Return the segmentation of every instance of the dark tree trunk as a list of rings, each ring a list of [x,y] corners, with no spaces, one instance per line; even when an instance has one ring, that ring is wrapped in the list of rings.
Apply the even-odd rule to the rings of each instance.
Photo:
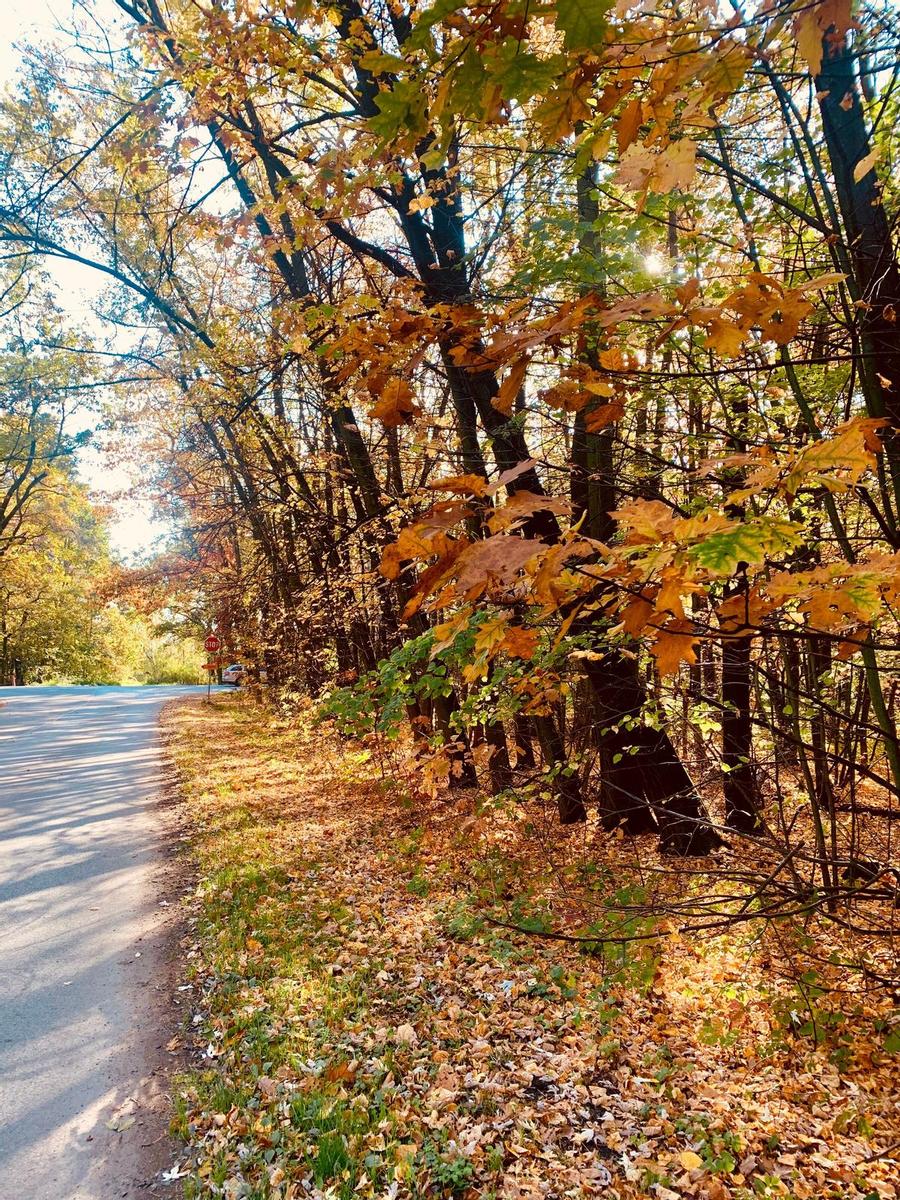
[[[623,825],[631,834],[659,830],[663,849],[672,853],[703,855],[723,844],[711,822],[689,775],[665,731],[653,729],[642,721],[646,695],[634,660],[612,651],[599,661],[588,662],[587,673],[593,685],[597,706],[598,741],[601,753],[602,790],[601,802],[607,825]]]
[[[752,760],[751,667],[751,637],[725,637],[722,642],[722,745],[724,776],[725,822],[728,827],[741,833],[754,833],[759,827],[757,790]]]
[[[477,778],[465,732],[452,727],[451,720],[458,707],[454,693],[449,696],[434,697],[433,706],[434,723],[444,740],[451,769],[449,783],[451,788],[473,787],[477,785]]]
[[[532,740],[532,721],[527,717],[520,714],[515,717],[514,722],[516,750],[516,769],[533,769],[537,766]]]
[[[496,721],[487,724],[484,731],[485,741],[490,750],[490,756],[488,765],[492,795],[497,795],[511,787],[513,778],[505,732],[502,722]]]
[[[821,703],[821,677],[830,667],[830,647],[826,639],[811,637],[808,650],[807,664],[808,692],[813,702],[813,710],[810,720],[810,731],[815,789],[815,802],[820,809],[833,815],[835,803],[831,779],[827,742],[826,715]]]
[[[854,69],[854,51],[849,37],[825,37],[823,44],[823,63],[815,84],[822,115],[824,137],[836,189],[848,250],[854,267],[861,306],[859,319],[865,359],[862,365],[868,406],[873,415],[885,415],[891,423],[884,441],[896,489],[900,490],[900,320],[900,271],[876,170],[871,169],[858,180],[853,179],[856,166],[871,152],[870,136]]]
[[[546,767],[557,769],[554,783],[560,822],[565,825],[585,821],[587,816],[577,772],[566,773],[567,763],[563,739],[555,721],[551,715],[543,715],[532,718]]]

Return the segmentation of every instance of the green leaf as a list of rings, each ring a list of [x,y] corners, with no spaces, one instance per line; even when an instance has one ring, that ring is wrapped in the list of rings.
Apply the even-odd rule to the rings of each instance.
[[[692,559],[702,566],[722,577],[731,576],[741,563],[757,565],[796,546],[802,535],[802,529],[793,523],[782,519],[759,519],[742,523],[733,528],[715,532],[689,550]]]
[[[374,100],[379,110],[378,115],[370,118],[369,125],[385,142],[389,142],[404,130],[420,135],[426,131],[425,110],[425,97],[419,81],[414,79],[397,80],[392,89],[380,91]]]
[[[888,1034],[884,1041],[884,1050],[889,1053],[900,1053],[900,1028]]]
[[[556,26],[565,33],[565,47],[570,50],[586,50],[596,47],[602,42],[607,26],[606,15],[613,6],[614,0],[557,0],[556,9]]]
[[[559,57],[543,60],[528,52],[521,49],[520,38],[509,37],[493,49],[492,53],[483,59],[490,81],[498,86],[504,99],[526,100],[549,89],[555,79],[562,64]]]
[[[466,6],[458,4],[458,0],[438,0],[435,4],[424,10],[418,17],[412,32],[404,45],[409,48],[420,48],[428,46],[430,30],[447,16]]]
[[[477,48],[470,44],[466,49],[453,73],[450,103],[451,112],[481,115],[484,109],[483,94],[487,81],[487,74],[483,60]]]

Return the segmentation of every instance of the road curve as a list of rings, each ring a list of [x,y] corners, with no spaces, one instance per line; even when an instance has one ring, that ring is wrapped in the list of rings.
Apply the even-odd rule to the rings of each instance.
[[[154,1044],[159,1063],[160,1015],[170,998],[160,990],[160,899],[153,880],[161,865],[158,814],[153,810],[162,769],[157,725],[161,705],[174,695],[195,689],[164,687],[0,687],[0,1200],[108,1200],[157,1194],[140,1175],[168,1152],[162,1118],[147,1109],[148,1064]]]

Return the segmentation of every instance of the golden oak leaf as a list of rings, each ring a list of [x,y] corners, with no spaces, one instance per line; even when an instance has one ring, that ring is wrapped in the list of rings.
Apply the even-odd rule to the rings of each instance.
[[[652,602],[642,596],[638,596],[631,599],[621,613],[622,624],[626,633],[635,638],[644,632],[654,611],[654,606]]]
[[[416,583],[413,593],[403,609],[403,618],[408,619],[418,611],[427,598],[445,578],[468,544],[464,539],[453,540],[442,535],[440,539],[443,551],[437,561],[427,568]]]
[[[685,283],[676,287],[676,293],[679,303],[686,305],[699,294],[700,286],[699,278],[694,276],[685,281]]]
[[[650,648],[661,676],[668,676],[676,673],[682,663],[692,664],[696,662],[696,639],[691,636],[687,622],[671,623],[665,630],[660,630]]]
[[[473,474],[463,474],[465,475],[454,476],[430,482],[426,486],[432,490],[448,491],[456,493],[480,496],[484,495],[488,487],[488,482],[484,477]]]
[[[832,491],[846,491],[850,486],[855,485],[863,474],[875,466],[875,455],[882,446],[877,432],[885,423],[884,418],[855,418],[842,424],[831,438],[819,439],[803,449],[797,456],[791,469],[785,477],[782,486],[787,494],[794,495],[802,484],[823,486]]]
[[[539,641],[539,630],[517,626],[510,626],[505,633],[502,644],[503,651],[513,657],[530,660],[533,656]]]
[[[759,626],[763,618],[778,606],[777,601],[762,596],[757,587],[752,587],[746,592],[737,594],[722,601],[716,608],[720,629],[723,634],[730,637],[743,637],[752,636]]]
[[[714,317],[706,328],[706,346],[727,358],[735,357],[739,353],[745,338],[745,332],[733,322],[721,317]]]
[[[616,133],[619,153],[623,154],[635,140],[642,121],[642,105],[640,99],[633,99],[624,108],[616,124]]]
[[[402,380],[394,378],[387,381],[378,400],[371,410],[371,416],[378,419],[387,427],[394,427],[410,423],[423,410],[414,402],[411,388]]]
[[[633,499],[622,506],[611,514],[619,523],[631,530],[635,541],[657,542],[672,531],[674,519],[671,509],[661,501],[655,500]]]
[[[491,657],[504,640],[508,625],[508,618],[505,613],[483,621],[478,627],[475,637],[474,645],[477,655],[486,654]]]
[[[655,609],[657,613],[667,613],[680,620],[684,618],[684,610],[681,597],[684,591],[690,589],[690,585],[685,580],[680,570],[676,568],[666,568],[661,573],[661,584],[655,600]]]
[[[418,526],[414,525],[403,528],[394,542],[385,548],[381,558],[380,570],[384,577],[391,580],[397,579],[400,573],[400,564],[405,561],[422,557],[427,558],[433,553],[431,541],[423,537]]]
[[[434,659],[441,651],[450,647],[460,633],[467,629],[471,615],[471,609],[465,606],[449,620],[435,626],[433,632],[434,638],[429,658]]]
[[[569,559],[584,558],[596,554],[598,550],[607,550],[594,540],[568,536],[551,547],[537,561],[537,568],[534,572],[531,588],[532,597],[543,606],[546,613],[552,611],[561,603],[591,584],[586,577],[565,571],[565,566]]]

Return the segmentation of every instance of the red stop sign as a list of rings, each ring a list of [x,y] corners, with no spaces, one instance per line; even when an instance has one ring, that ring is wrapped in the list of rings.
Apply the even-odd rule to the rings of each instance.
[[[220,639],[215,634],[211,634],[205,638],[204,647],[207,652],[213,653],[219,650],[221,645]]]

